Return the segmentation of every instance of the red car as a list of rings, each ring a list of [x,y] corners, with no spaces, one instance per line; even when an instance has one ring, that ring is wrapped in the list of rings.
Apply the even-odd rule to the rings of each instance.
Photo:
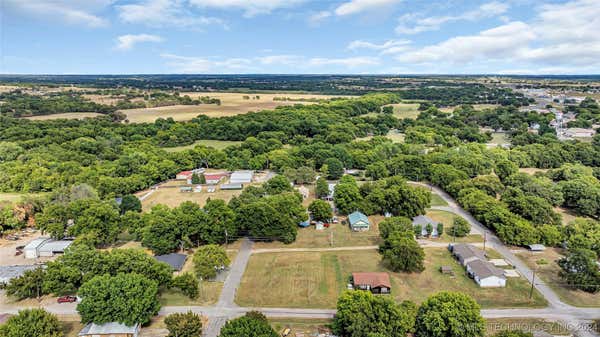
[[[77,297],[75,296],[61,296],[63,297],[59,297],[57,300],[58,303],[72,303],[77,301]]]

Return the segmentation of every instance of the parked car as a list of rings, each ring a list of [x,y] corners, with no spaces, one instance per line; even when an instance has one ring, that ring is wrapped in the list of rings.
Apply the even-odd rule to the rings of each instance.
[[[62,296],[57,299],[57,302],[60,303],[72,303],[77,301],[77,297],[76,296],[72,296],[66,295],[68,296]]]

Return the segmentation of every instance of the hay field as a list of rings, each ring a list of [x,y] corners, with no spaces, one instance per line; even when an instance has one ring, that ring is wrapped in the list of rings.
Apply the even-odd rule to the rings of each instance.
[[[191,201],[197,203],[202,207],[204,206],[208,198],[215,199],[221,199],[227,202],[234,196],[241,194],[242,190],[222,190],[218,189],[212,193],[208,193],[205,186],[201,192],[180,192],[179,186],[187,186],[184,181],[174,181],[176,180],[163,183],[155,192],[145,199],[142,202],[143,211],[149,211],[154,205],[163,204],[172,208],[178,206],[185,201]]]
[[[463,267],[459,265],[445,248],[426,248],[425,272],[411,274],[390,272],[381,263],[381,258],[377,250],[322,252],[296,252],[253,254],[250,260],[237,293],[236,302],[241,306],[262,307],[331,308],[335,307],[338,295],[345,290],[352,272],[372,272],[381,271],[389,273],[392,285],[392,298],[398,301],[411,300],[420,303],[428,297],[441,290],[458,291],[471,295],[485,308],[530,307],[544,307],[547,303],[536,290],[533,299],[529,299],[529,283],[522,278],[508,280],[506,288],[483,289],[478,287],[475,282],[467,277]],[[454,276],[439,273],[440,265],[450,265],[454,271]]]
[[[74,113],[62,113],[58,114],[44,115],[24,117],[25,119],[34,120],[44,120],[65,119],[77,119],[92,118],[97,117],[103,114],[92,112],[76,112]]]
[[[230,93],[202,92],[182,92],[181,95],[187,95],[194,99],[203,96],[209,96],[212,98],[219,98],[221,101],[221,105],[210,104],[192,105],[180,105],[152,108],[130,109],[120,110],[126,114],[130,122],[135,123],[154,122],[158,117],[166,118],[170,117],[178,121],[183,121],[192,119],[202,114],[211,117],[217,117],[232,116],[246,113],[251,111],[270,110],[282,105],[307,104],[314,104],[314,102],[298,101],[274,101],[273,97],[288,97],[294,99],[330,99],[339,96],[304,94],[270,93],[266,94],[262,93],[258,94]],[[244,99],[244,96],[249,96],[251,99]]]

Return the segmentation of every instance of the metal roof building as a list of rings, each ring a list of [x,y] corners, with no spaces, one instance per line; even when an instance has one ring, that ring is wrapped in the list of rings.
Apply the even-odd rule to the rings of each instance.
[[[111,337],[115,336],[122,337],[138,337],[140,329],[139,323],[132,326],[128,326],[124,324],[116,322],[111,322],[109,323],[101,324],[89,323],[79,332],[78,336],[98,337],[102,336]]]
[[[0,266],[0,284],[8,284],[12,278],[16,278],[22,276],[25,272],[29,270],[33,270],[42,267],[38,265],[14,265],[12,266]]]
[[[240,171],[235,171],[231,174],[230,179],[230,184],[236,184],[251,183],[254,173],[255,172],[247,170],[244,170]]]
[[[169,264],[174,271],[181,271],[186,261],[188,256],[184,254],[171,253],[169,254],[154,256],[154,258],[158,261],[163,262]]]
[[[70,240],[56,240],[46,237],[40,237],[28,243],[23,249],[25,258],[50,257],[58,253],[62,253],[74,242]]]

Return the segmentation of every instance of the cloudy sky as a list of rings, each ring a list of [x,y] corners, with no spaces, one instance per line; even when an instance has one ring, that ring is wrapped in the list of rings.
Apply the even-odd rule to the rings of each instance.
[[[0,73],[90,74],[183,73],[280,73],[465,74],[497,73],[506,74],[600,74],[600,0],[504,0],[476,1],[438,0],[191,0],[0,0]]]

